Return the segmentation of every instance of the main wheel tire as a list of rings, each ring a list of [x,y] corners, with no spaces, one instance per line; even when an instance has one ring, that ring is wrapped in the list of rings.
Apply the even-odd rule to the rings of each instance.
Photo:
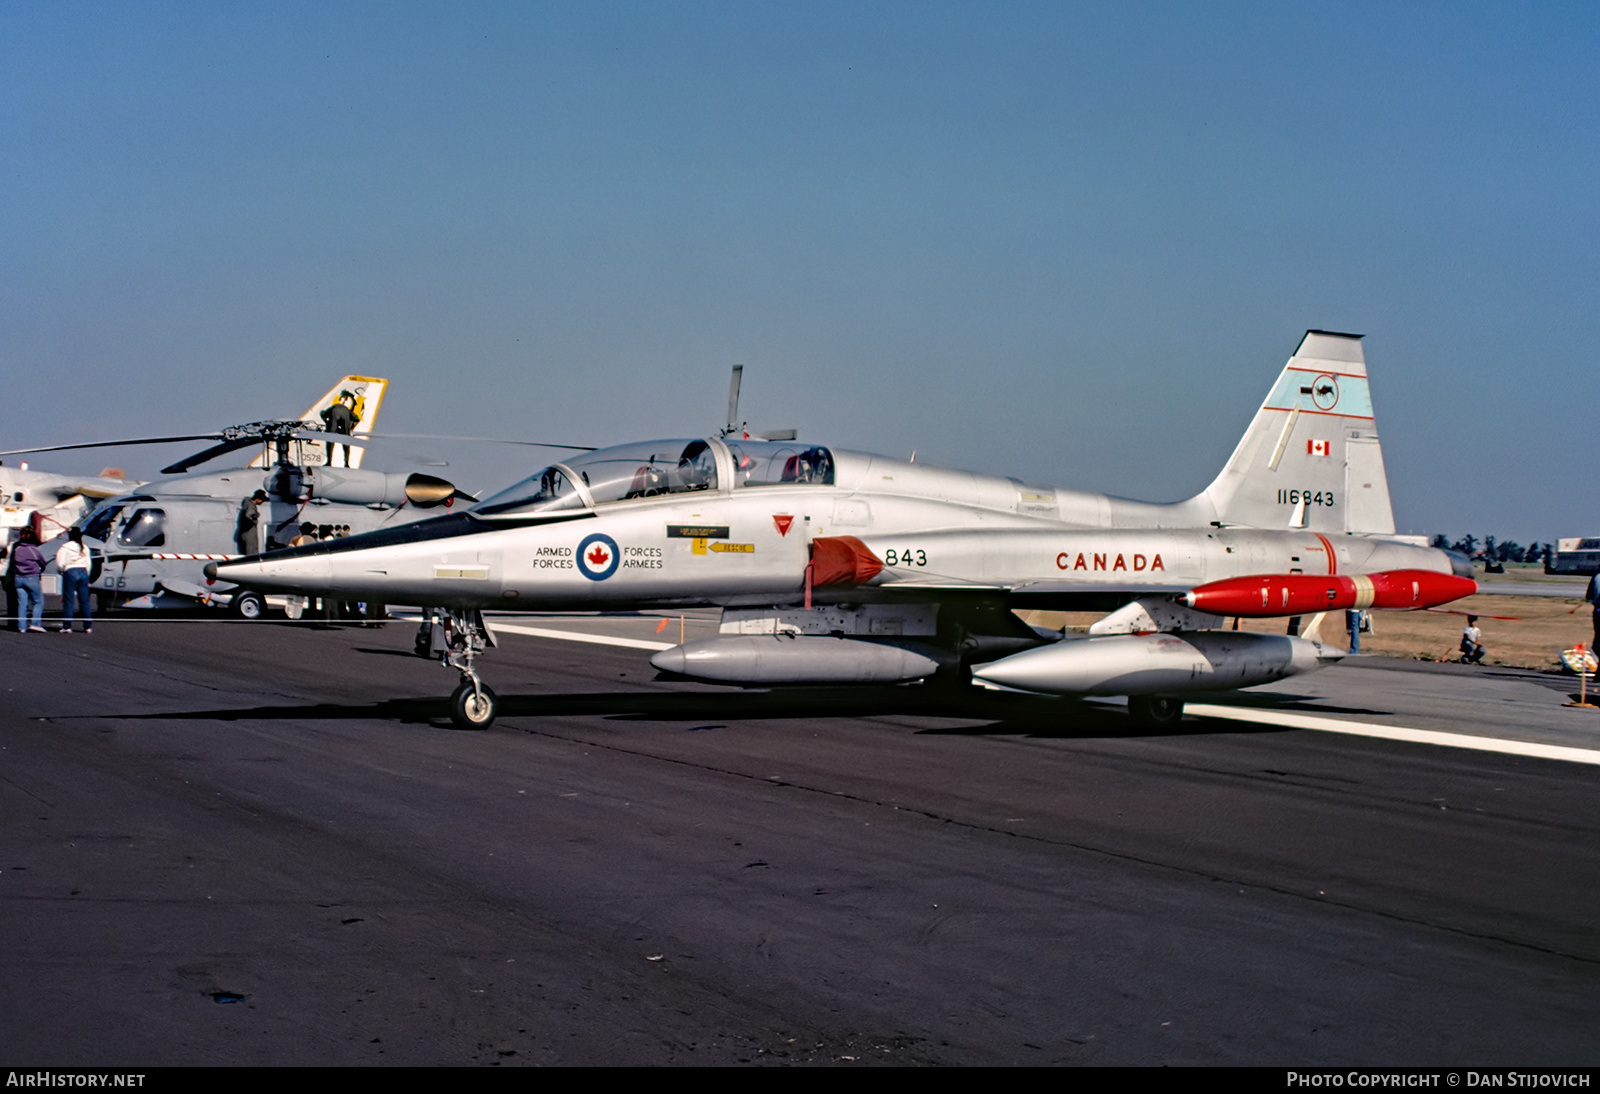
[[[1138,724],[1155,728],[1169,728],[1177,725],[1181,722],[1184,704],[1183,700],[1169,696],[1149,695],[1129,696],[1128,707],[1130,717]]]
[[[230,609],[235,616],[241,619],[252,621],[259,620],[265,615],[266,605],[265,598],[257,592],[246,590],[236,594],[230,604]]]
[[[495,720],[498,704],[495,694],[485,685],[476,690],[469,684],[462,684],[451,695],[451,718],[456,726],[463,729],[480,730],[488,728]]]

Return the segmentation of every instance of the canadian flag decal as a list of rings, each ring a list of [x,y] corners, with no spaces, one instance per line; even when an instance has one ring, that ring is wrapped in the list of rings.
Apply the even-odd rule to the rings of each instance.
[[[792,525],[794,519],[793,515],[785,514],[773,516],[774,523],[781,536],[786,536]]]
[[[1308,455],[1321,456],[1325,457],[1330,455],[1330,442],[1326,440],[1308,439],[1307,444],[1307,449]]]

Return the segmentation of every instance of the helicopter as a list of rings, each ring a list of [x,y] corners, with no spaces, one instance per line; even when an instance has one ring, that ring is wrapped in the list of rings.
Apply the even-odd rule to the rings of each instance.
[[[439,656],[461,676],[450,706],[456,725],[478,729],[493,723],[498,703],[474,663],[495,641],[485,610],[615,610],[712,606],[723,609],[719,634],[657,652],[651,664],[678,676],[741,685],[939,682],[1046,695],[1127,695],[1132,716],[1155,727],[1177,722],[1187,694],[1265,683],[1331,664],[1345,652],[1297,634],[1299,617],[1334,611],[1425,609],[1475,592],[1469,562],[1395,530],[1360,335],[1313,330],[1305,333],[1216,480],[1188,501],[1153,504],[748,434],[731,426],[714,437],[644,442],[584,452],[556,463],[460,512],[353,537],[208,564],[206,577],[247,588],[423,605],[440,620]],[[1104,612],[1082,637],[1030,627],[1015,612],[1023,607]],[[1287,635],[1239,631],[1241,617],[1291,619]]]
[[[41,543],[54,539],[91,510],[102,500],[124,493],[137,484],[129,480],[125,472],[116,468],[106,468],[97,476],[68,475],[34,470],[24,461],[19,467],[0,466],[0,551],[8,549],[23,528],[31,526]]]
[[[370,435],[388,383],[384,378],[345,375],[299,419],[271,420],[226,427],[213,433],[58,446],[39,451],[212,439],[213,446],[164,467],[160,479],[134,486],[119,482],[113,494],[76,521],[93,556],[90,587],[103,611],[113,606],[141,609],[192,608],[197,605],[225,606],[242,619],[260,619],[269,605],[263,594],[202,584],[202,565],[241,554],[240,509],[257,490],[266,494],[259,516],[264,547],[288,546],[309,523],[317,539],[392,526],[421,518],[466,496],[445,480],[425,474],[387,473],[362,469],[363,440]],[[191,472],[198,465],[250,448],[261,449],[247,467],[213,472]],[[293,597],[275,600],[294,618],[300,614],[305,602]]]

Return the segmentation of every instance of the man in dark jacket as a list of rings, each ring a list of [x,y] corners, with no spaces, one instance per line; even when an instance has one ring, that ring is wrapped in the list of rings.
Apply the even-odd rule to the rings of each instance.
[[[353,408],[356,398],[349,390],[341,391],[336,401],[320,414],[327,432],[348,436],[352,433],[356,420]],[[325,442],[326,462],[331,468],[334,448],[334,442]],[[350,467],[349,444],[339,446],[344,450],[345,466]]]
[[[32,528],[24,528],[19,542],[12,552],[12,564],[17,593],[17,627],[19,632],[46,633],[42,624],[43,597],[41,577],[47,561],[38,546],[38,537]]]
[[[237,544],[241,555],[252,555],[261,553],[261,517],[260,506],[268,501],[268,496],[265,490],[257,489],[252,496],[241,503],[236,534]]]

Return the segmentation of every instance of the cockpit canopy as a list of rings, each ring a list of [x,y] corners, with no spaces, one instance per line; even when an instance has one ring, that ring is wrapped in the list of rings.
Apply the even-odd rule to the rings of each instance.
[[[708,440],[679,439],[636,443],[584,453],[548,467],[476,505],[470,511],[482,517],[524,516],[586,510],[595,506],[660,496],[717,490],[719,484],[716,454]],[[726,442],[733,458],[735,487],[817,484],[833,484],[833,459],[828,449],[791,443],[732,440]]]
[[[831,452],[824,447],[799,445],[793,442],[768,442],[745,440],[728,440],[727,444],[733,457],[736,478],[735,485],[739,487],[777,485],[834,485],[834,461]]]

